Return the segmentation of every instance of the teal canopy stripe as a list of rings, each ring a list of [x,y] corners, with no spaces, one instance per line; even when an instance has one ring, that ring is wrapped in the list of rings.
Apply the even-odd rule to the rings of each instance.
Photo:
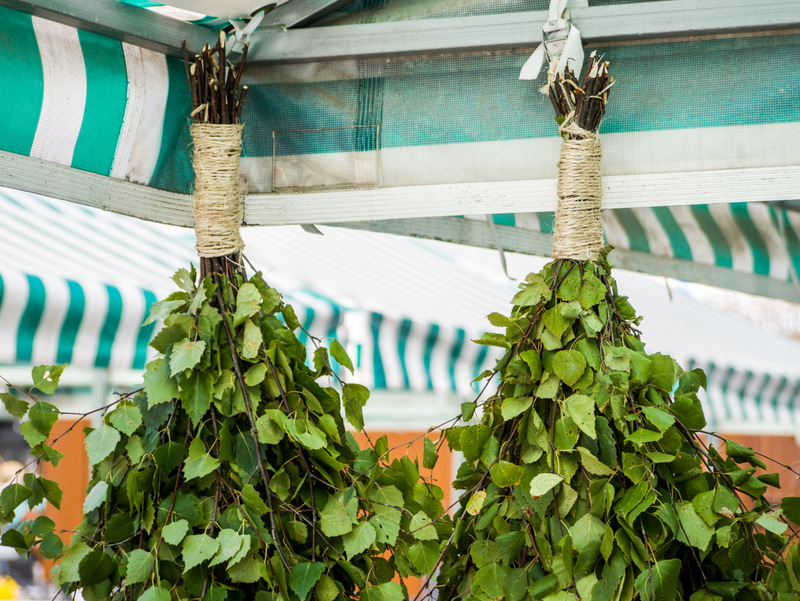
[[[769,424],[773,428],[777,427],[782,432],[795,432],[800,423],[800,379],[750,370],[739,371],[731,367],[718,366],[713,362],[696,361],[692,359],[687,362],[687,369],[701,368],[706,373],[707,383],[705,390],[701,389],[699,396],[709,422],[709,429],[725,432],[757,431],[761,425]]]
[[[119,135],[121,130],[127,98],[128,84],[124,57],[121,43],[95,34],[78,31],[85,64],[87,81],[85,115],[73,155],[72,166],[82,170],[105,175],[110,175]]]
[[[0,6],[0,85],[7,92],[0,94],[0,114],[4,115],[3,127],[0,128],[0,148],[19,154],[29,156],[35,134],[43,97],[44,79],[39,50],[30,16]]]
[[[750,203],[733,203],[726,205],[697,205],[689,207],[662,207],[608,210],[604,211],[605,240],[616,248],[626,249],[713,266],[725,269],[768,276],[784,281],[793,281],[800,272],[800,212],[782,206]],[[534,230],[547,234],[551,233],[553,213],[539,213],[536,220],[524,219],[525,224],[535,224]],[[656,246],[656,226],[662,231],[668,247]],[[515,221],[524,222],[520,213]]]
[[[63,280],[49,276],[41,277],[0,268],[0,325],[4,329],[0,352],[0,365],[56,364],[69,363],[79,367],[126,369],[140,369],[144,367],[148,353],[147,345],[153,334],[154,324],[141,328],[133,342],[119,339],[118,334],[127,299],[134,298],[137,305],[126,313],[141,315],[140,325],[156,297],[151,291],[141,291],[137,294],[123,294],[118,287],[70,280]],[[87,361],[74,361],[77,340],[96,349],[84,355],[92,357]],[[86,301],[88,295],[94,298],[93,306],[106,306],[103,315],[90,314],[91,308]],[[116,348],[129,343],[132,347],[128,349]],[[98,293],[106,297],[97,302]]]

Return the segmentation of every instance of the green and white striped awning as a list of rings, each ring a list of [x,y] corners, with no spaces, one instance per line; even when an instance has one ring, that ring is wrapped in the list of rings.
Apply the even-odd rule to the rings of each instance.
[[[443,395],[452,398],[474,398],[471,380],[498,359],[498,353],[472,343],[488,326],[485,315],[506,309],[517,285],[503,273],[496,253],[477,248],[335,228],[324,228],[325,236],[311,235],[296,227],[245,228],[246,255],[292,303],[306,331],[316,338],[338,337],[358,366],[353,379],[377,391]],[[5,189],[0,194],[0,340],[0,370],[23,365],[68,362],[71,370],[90,368],[111,372],[143,368],[154,326],[139,328],[153,300],[166,296],[174,288],[169,276],[194,258],[194,238],[190,230],[157,224]],[[709,374],[708,394],[703,400],[716,428],[728,431],[800,432],[800,343],[769,333],[743,320],[705,306],[676,291],[671,302],[662,281],[617,270],[618,285],[644,318],[642,329],[649,348],[672,354],[684,367],[702,366]],[[542,266],[540,259],[509,253],[509,272],[518,278]]]
[[[244,219],[249,224],[326,223],[544,255],[549,253],[558,142],[551,108],[534,83],[517,81],[518,71],[536,44],[534,21],[546,2],[453,3],[358,0],[316,4],[346,6],[314,23],[253,37],[242,168],[249,186]],[[606,240],[616,246],[615,263],[627,268],[797,301],[800,264],[800,144],[800,89],[791,74],[800,72],[800,34],[790,32],[800,21],[795,0],[770,0],[757,6],[743,0],[697,4],[688,0],[615,4],[590,0],[588,8],[573,9],[573,18],[590,40],[595,30],[641,26],[655,38],[659,25],[698,19],[690,30],[704,35],[667,41],[607,42],[611,33],[593,35],[610,62],[616,79],[608,115],[603,125]],[[154,51],[146,33],[124,31],[131,12],[146,13],[153,33],[165,18],[131,6],[116,14],[108,2],[101,15],[124,22],[106,25],[102,36],[87,18],[83,30],[69,26],[80,18],[46,18],[0,7],[0,88],[15,92],[0,94],[0,113],[8,116],[0,133],[0,184],[159,222],[192,225],[189,197],[192,179],[188,117],[190,103],[183,64],[176,57]],[[447,43],[460,52],[381,49],[413,26],[432,49],[443,47],[435,37],[466,36]],[[531,41],[490,45],[467,37],[468,26],[518,33],[515,20],[525,23]],[[213,30],[182,22],[178,34],[213,40]],[[14,0],[13,5],[40,15],[39,0]],[[772,26],[776,15],[783,19],[773,35],[752,35]],[[64,0],[65,13],[86,11],[82,4]],[[715,22],[729,34],[713,36]]]

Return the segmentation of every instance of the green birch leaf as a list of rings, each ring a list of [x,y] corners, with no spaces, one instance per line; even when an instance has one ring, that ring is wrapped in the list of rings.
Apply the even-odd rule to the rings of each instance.
[[[234,314],[234,326],[238,326],[245,322],[250,317],[258,312],[261,307],[262,297],[255,285],[253,283],[247,282],[240,287],[237,297],[236,304],[236,311]]]
[[[164,475],[170,475],[174,469],[179,466],[184,459],[185,453],[184,446],[178,442],[170,441],[159,447],[153,452],[153,457],[157,466]]]
[[[10,392],[0,392],[0,398],[9,414],[18,419],[22,419],[25,415],[29,407],[29,403],[16,397]]]
[[[152,305],[147,319],[141,324],[145,326],[157,321],[162,321],[171,314],[175,312],[187,303],[185,300],[163,300],[156,302]]]
[[[641,572],[635,581],[635,588],[643,601],[674,601],[675,597],[682,563],[680,559],[659,560],[651,569]]]
[[[395,545],[400,531],[399,521],[394,521],[386,517],[376,516],[370,517],[369,522],[374,528],[376,532],[376,541],[381,544]]]
[[[54,533],[50,533],[43,537],[38,547],[38,551],[41,556],[46,559],[56,559],[61,555],[63,548],[63,543],[60,537]]]
[[[193,370],[181,376],[180,381],[180,399],[183,407],[191,419],[193,424],[198,424],[209,409],[213,398],[214,377],[210,371],[206,370]]]
[[[352,373],[354,373],[354,366],[349,356],[339,341],[335,339],[332,339],[329,348],[331,356],[340,364],[348,369]]]
[[[542,496],[551,490],[557,485],[564,480],[563,476],[553,473],[542,473],[537,475],[531,480],[530,489],[530,493],[532,497],[537,498]]]
[[[83,558],[92,551],[84,542],[78,542],[70,545],[66,550],[59,565],[61,566],[59,576],[61,583],[75,582],[79,581],[80,577],[79,572],[79,565]]]
[[[231,529],[221,529],[217,536],[217,540],[219,543],[219,548],[209,564],[209,568],[230,559],[241,549],[243,536]]]
[[[43,401],[38,401],[31,406],[28,411],[28,422],[24,422],[31,426],[45,438],[42,442],[47,439],[53,426],[57,420],[59,415],[59,411],[55,406]]]
[[[45,394],[53,394],[58,386],[59,380],[66,366],[67,365],[41,365],[33,367],[32,372],[33,388],[39,390]]]
[[[585,277],[578,294],[578,299],[581,305],[585,309],[589,309],[602,301],[605,297],[607,291],[605,285],[596,277],[590,274]]]
[[[524,475],[524,468],[504,460],[500,460],[491,467],[490,472],[491,479],[497,486],[502,488],[516,485],[520,483]]]
[[[423,452],[423,468],[432,470],[435,466],[438,459],[438,455],[435,443],[431,439],[426,436],[423,441],[424,445]]]
[[[136,465],[146,453],[144,449],[141,437],[137,435],[133,434],[128,439],[125,445],[126,454],[127,453],[132,465]]]
[[[166,589],[156,585],[154,585],[143,592],[137,599],[137,601],[171,601],[171,597],[170,592]]]
[[[30,489],[20,484],[14,483],[5,487],[0,494],[0,511],[5,516],[11,516],[16,508],[26,500],[33,494]]]
[[[582,394],[572,394],[566,401],[566,406],[567,412],[579,429],[592,439],[596,439],[595,402],[593,398]]]
[[[180,519],[164,526],[162,530],[162,537],[168,544],[175,545],[179,545],[185,538],[189,531],[189,525],[186,519]]]
[[[782,498],[780,504],[783,515],[794,524],[800,525],[800,497],[791,497],[787,496]]]
[[[108,416],[108,420],[117,430],[130,437],[138,428],[142,423],[142,415],[140,409],[129,401],[122,401]]]
[[[506,349],[509,348],[509,344],[504,334],[489,332],[484,333],[477,339],[471,341],[477,344],[487,346],[493,346]]]
[[[558,378],[568,386],[574,385],[581,377],[584,373],[587,364],[585,359],[579,351],[575,350],[562,350],[557,352],[553,358],[553,371]]]
[[[186,536],[183,541],[182,546],[182,555],[184,563],[184,573],[193,567],[211,559],[216,554],[219,549],[219,542],[215,539],[204,533],[204,534]]]
[[[576,448],[581,456],[581,464],[584,469],[593,475],[602,476],[609,476],[614,474],[614,470],[603,463],[587,449],[583,447]]]
[[[682,527],[677,534],[677,539],[680,541],[695,547],[703,551],[707,548],[714,534],[714,529],[707,524],[697,512],[690,502],[682,502],[677,509],[677,514]]]
[[[194,279],[190,273],[186,268],[180,268],[171,278],[181,289],[188,293],[192,293],[194,290]]]
[[[376,540],[376,529],[369,523],[365,522],[359,524],[351,531],[343,535],[342,539],[345,551],[350,561],[354,556],[358,556],[371,547]]]
[[[301,601],[305,601],[322,574],[325,570],[324,564],[320,562],[309,562],[305,563],[300,563],[292,567],[291,573],[289,577],[289,584],[293,592],[295,592]]]
[[[410,546],[408,550],[408,554],[412,564],[421,574],[426,574],[433,570],[440,554],[439,545],[437,541],[419,541]]]
[[[438,540],[438,536],[430,518],[422,511],[418,511],[412,518],[409,525],[409,530],[413,537],[418,540]]]
[[[771,515],[762,515],[756,519],[756,523],[768,531],[778,535],[783,535],[789,525]]]
[[[169,376],[167,368],[166,361],[162,356],[149,362],[146,367],[143,379],[149,407],[162,403],[172,402],[178,395],[178,388],[177,381]]]
[[[337,494],[330,497],[323,508],[320,512],[320,527],[323,533],[327,536],[340,536],[352,531],[355,520],[346,509],[343,503],[343,494]],[[351,502],[358,503],[354,498]]]
[[[531,373],[531,378],[534,383],[541,378],[542,371],[541,356],[535,349],[531,349],[521,352],[519,355],[522,360],[527,364]]]
[[[293,331],[301,327],[301,325],[292,306],[287,304],[282,307],[281,312],[284,318],[286,324],[289,330]]]
[[[244,359],[251,360],[255,359],[258,355],[260,349],[263,342],[263,337],[260,327],[249,319],[245,324],[241,349],[241,355]]]
[[[670,356],[659,353],[655,353],[649,356],[653,366],[652,375],[652,384],[664,392],[671,392],[674,385],[678,380],[680,372],[680,368],[676,361]]]
[[[98,508],[107,501],[108,484],[105,480],[100,480],[94,485],[85,498],[83,506],[83,512],[88,513],[93,510]]]
[[[466,505],[465,510],[468,514],[473,515],[478,515],[483,505],[487,495],[485,491],[480,490],[473,493]]]
[[[265,363],[261,362],[254,365],[248,369],[244,376],[245,384],[249,387],[255,386],[261,383],[265,378],[267,371],[267,367]]]
[[[516,306],[533,306],[538,304],[542,301],[548,302],[552,295],[548,285],[538,274],[534,274],[530,281],[513,297],[512,304]]]
[[[507,316],[496,312],[493,312],[486,316],[486,317],[490,324],[496,327],[500,327],[505,328],[513,326],[514,322]]]
[[[251,540],[250,536],[246,535],[241,535],[241,546],[237,552],[232,556],[228,562],[227,567],[229,569],[243,559],[249,553],[251,544]]]
[[[94,466],[104,459],[113,452],[117,444],[121,438],[120,432],[114,428],[104,424],[86,436],[85,443],[87,454],[91,465]]]
[[[176,377],[185,371],[194,367],[199,363],[206,346],[205,342],[201,340],[193,341],[188,338],[186,338],[172,346],[172,350],[169,355],[169,360],[170,376]]]
[[[542,322],[546,328],[548,330],[555,336],[560,339],[563,334],[570,326],[571,321],[563,316],[559,304],[546,311],[542,317]]]
[[[40,477],[36,479],[43,488],[46,500],[53,505],[56,509],[60,509],[63,493],[58,483],[54,481]]]
[[[504,420],[509,420],[524,412],[532,406],[533,398],[529,396],[524,397],[510,397],[503,400],[501,411]]]
[[[128,556],[126,566],[126,584],[143,583],[149,577],[153,569],[155,561],[154,555],[147,551],[140,549],[134,549]]]
[[[206,450],[201,439],[196,437],[190,445],[187,459],[184,464],[183,471],[185,477],[187,481],[197,478],[200,478],[212,472],[220,466],[219,459],[211,456]]]
[[[484,424],[479,424],[463,428],[461,432],[459,438],[461,450],[464,454],[464,458],[468,461],[476,461],[480,456],[486,443],[491,435],[491,428]]]
[[[404,597],[403,591],[400,585],[396,582],[389,582],[376,586],[369,586],[361,590],[360,595],[360,601],[403,601]]]
[[[674,416],[661,409],[655,407],[645,406],[642,409],[648,421],[662,433],[674,424],[675,420]]]
[[[508,574],[508,568],[496,563],[491,563],[479,569],[475,575],[473,582],[473,592],[476,587],[483,593],[483,597],[493,600],[498,600],[504,597],[503,584]]]
[[[663,436],[662,432],[655,431],[642,427],[641,427],[636,430],[626,437],[626,440],[637,445],[641,445],[650,442],[654,442],[660,440]]]
[[[477,402],[471,401],[469,402],[465,402],[461,404],[461,417],[462,421],[467,422],[471,420],[477,407]]]
[[[252,484],[245,484],[242,488],[241,494],[245,505],[257,515],[261,516],[267,513],[269,509],[259,493]]]
[[[676,394],[675,400],[667,407],[674,416],[679,420],[688,428],[695,430],[704,428],[706,425],[706,421],[700,401],[696,394],[692,393],[690,394]]]
[[[359,384],[351,383],[342,385],[342,403],[347,421],[359,432],[364,428],[363,408],[369,397],[369,391],[366,387]]]
[[[256,419],[257,436],[259,443],[266,444],[277,444],[283,439],[284,433],[275,421],[265,414],[260,414]]]
[[[340,593],[339,589],[335,581],[330,577],[325,574],[322,574],[314,588],[317,601],[334,601],[339,597]]]

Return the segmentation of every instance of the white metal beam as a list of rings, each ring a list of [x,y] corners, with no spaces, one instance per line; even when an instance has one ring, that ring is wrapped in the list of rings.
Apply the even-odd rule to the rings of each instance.
[[[497,242],[504,251],[547,257],[552,255],[552,235],[515,227],[494,224],[491,228],[484,220],[449,218],[412,219],[326,224],[332,226],[438,240],[487,248],[497,248]],[[661,257],[638,251],[617,248],[612,251],[610,259],[615,267],[632,271],[714,286],[798,303],[800,299],[796,289],[791,282],[784,282],[764,276],[740,272],[680,259]]]
[[[260,27],[279,27],[294,28],[302,26],[338,8],[351,2],[353,0],[290,0],[266,14]]]
[[[340,223],[393,219],[555,211],[555,179],[536,179],[513,181],[428,185],[370,189],[248,195],[245,202],[244,225],[274,225]],[[603,178],[603,207],[608,209],[744,202],[784,201],[797,199],[800,188],[800,166],[607,176]],[[181,226],[192,226],[191,196],[158,190],[150,187],[86,172],[38,159],[0,151],[0,185],[53,197],[147,220]]]
[[[0,5],[18,11],[136,45],[161,53],[180,57],[182,44],[185,39],[188,49],[193,53],[199,53],[206,41],[212,46],[218,38],[218,34],[210,29],[154,13],[150,11],[114,0],[0,0]]]
[[[253,62],[271,63],[304,62],[505,49],[531,47],[541,42],[541,27],[546,18],[547,11],[530,11],[485,16],[427,19],[361,24],[352,24],[300,29],[258,31],[253,37],[249,60]],[[580,29],[583,42],[590,44],[609,42],[638,42],[654,39],[737,34],[800,29],[800,3],[795,0],[763,0],[757,3],[747,0],[664,0],[662,1],[570,9],[572,20]]]
[[[419,217],[420,205],[398,207],[394,204],[408,197],[426,204],[433,204],[437,197],[429,188],[458,190],[459,186],[418,186],[387,190],[370,190],[252,196],[246,200],[246,225],[272,225],[309,222],[434,239],[493,248],[497,239],[504,250],[549,257],[553,251],[551,235],[514,227],[495,225],[491,228],[485,221],[452,217]],[[150,221],[186,227],[194,226],[190,196],[166,192],[145,186],[85,172],[32,158],[0,151],[0,185],[56,198]],[[762,192],[775,189],[775,183],[765,180],[768,171],[783,172],[786,197],[768,200],[796,199],[800,184],[800,167],[773,170],[741,170],[743,176],[750,171],[747,187],[730,176],[730,172],[704,173],[706,184],[691,183],[692,174],[652,174],[640,177],[649,185],[629,185],[625,191],[626,202],[603,203],[608,208],[643,206],[641,199],[650,199],[659,186],[677,199],[683,195],[683,202],[671,204],[750,202],[767,200]],[[621,268],[707,284],[795,302],[800,300],[792,284],[761,276],[618,248],[612,255],[613,263]],[[553,210],[553,200],[543,189],[555,183],[530,182],[492,183],[476,188],[477,184],[463,185],[461,200],[472,208],[472,212],[493,213]],[[517,194],[529,194],[531,186],[540,188],[541,198],[528,198],[528,205],[519,199],[497,198],[497,188],[514,183]],[[375,195],[381,195],[381,211],[372,216],[357,213],[375,201]],[[415,218],[398,219],[400,208]],[[368,198],[366,202],[346,203],[357,198]],[[712,196],[707,193],[718,186],[723,188]],[[690,183],[679,184],[684,177],[690,177]],[[368,216],[376,221],[363,221]],[[649,201],[648,206],[660,204]],[[742,185],[742,190],[731,196]]]

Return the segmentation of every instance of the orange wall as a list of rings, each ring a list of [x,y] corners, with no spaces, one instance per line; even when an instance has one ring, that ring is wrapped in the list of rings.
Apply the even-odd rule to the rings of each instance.
[[[63,531],[61,537],[66,545],[70,542],[71,532],[82,520],[82,508],[89,480],[89,462],[85,451],[83,427],[90,424],[84,419],[53,446],[64,455],[57,467],[43,462],[42,477],[58,482],[63,494],[60,511],[48,503],[44,513],[55,521],[55,532]],[[69,420],[58,420],[51,431],[51,440],[60,436],[77,422]],[[48,574],[52,561],[42,560]]]

